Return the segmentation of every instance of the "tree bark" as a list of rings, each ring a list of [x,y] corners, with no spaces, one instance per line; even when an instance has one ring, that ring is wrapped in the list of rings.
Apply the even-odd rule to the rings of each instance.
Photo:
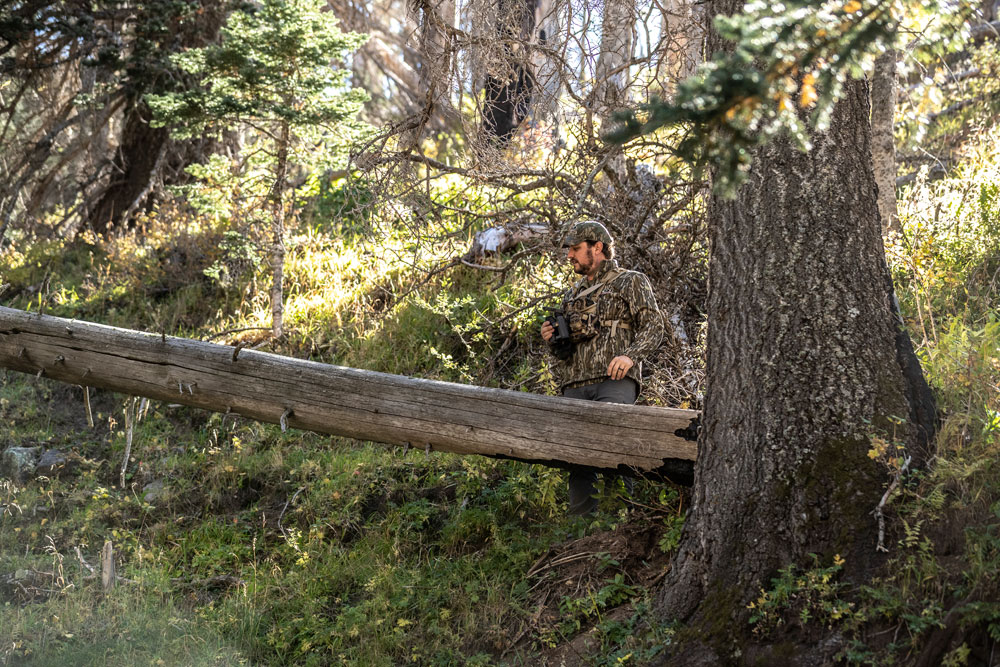
[[[420,26],[419,49],[420,56],[419,69],[419,94],[421,107],[417,126],[401,134],[400,145],[403,150],[410,150],[417,146],[423,137],[424,130],[436,115],[440,115],[442,108],[448,105],[450,88],[453,46],[451,35],[447,32],[454,24],[456,7],[454,0],[421,0],[418,4]]]
[[[675,92],[678,83],[693,75],[700,64],[704,61],[703,50],[705,35],[705,18],[702,4],[693,0],[667,0],[661,7],[661,58],[658,65],[657,79],[663,88],[671,93]]]
[[[597,403],[405,377],[329,365],[192,340],[138,332],[0,307],[0,367],[71,383],[249,417],[256,420],[313,431],[392,444],[408,443],[418,448],[523,460],[554,465],[579,464],[608,469],[622,466],[670,477],[683,477],[697,451],[689,436],[697,411]]]
[[[603,118],[609,117],[612,112],[621,108],[628,100],[629,88],[632,82],[629,67],[632,57],[634,42],[635,5],[634,0],[609,0],[604,2],[600,51],[595,70],[595,88],[594,92],[597,114]]]
[[[483,50],[482,57],[485,70],[483,112],[483,129],[498,147],[504,147],[527,115],[532,101],[536,80],[532,68],[529,48],[536,36],[536,8],[540,0],[498,0],[496,4],[496,20],[495,45]]]
[[[113,173],[111,182],[91,211],[90,224],[95,233],[104,236],[117,226],[125,222],[124,216],[127,211],[135,209],[136,200],[144,193],[149,193],[149,184],[158,177],[153,168],[162,162],[160,155],[170,141],[167,128],[150,128],[151,113],[144,103],[140,102],[126,114],[121,141],[113,161]]]
[[[272,316],[272,335],[276,340],[283,335],[283,270],[285,254],[284,238],[285,223],[284,195],[290,137],[289,121],[283,120],[280,124],[275,169],[275,180],[272,186],[271,196],[272,214],[272,235],[270,253],[270,261],[272,273],[272,284],[270,290],[270,297]]]
[[[872,160],[875,179],[878,189],[878,207],[884,233],[899,232],[899,227],[896,206],[896,172],[894,135],[893,131],[896,96],[896,71],[897,51],[889,50],[876,60],[871,87]]]
[[[557,55],[564,57],[567,37],[566,32],[569,22],[570,4],[568,0],[540,0],[535,3],[536,29],[535,33],[537,42],[541,49],[533,49],[531,55],[531,67],[534,72],[537,86],[531,108],[531,114],[533,119],[551,127],[553,132],[558,132],[558,126],[561,121],[559,108],[564,86],[562,61]]]
[[[142,98],[145,93],[160,89],[164,84],[162,66],[140,61],[133,81],[122,92],[126,99],[121,135],[113,161],[111,181],[90,211],[89,223],[95,233],[106,236],[116,226],[132,224],[131,216],[148,202],[150,196],[157,192],[164,167],[173,164],[185,166],[203,158],[206,153],[202,151],[212,141],[181,142],[171,139],[167,128],[152,128],[149,124],[153,114]],[[199,47],[216,40],[228,14],[226,3],[203,2],[198,12],[199,20],[190,22],[171,20],[168,34],[144,35],[146,39],[155,39],[159,49],[179,49]],[[150,29],[159,16],[155,7],[143,8],[140,4],[135,22],[143,30]]]
[[[803,154],[784,138],[757,149],[749,177],[734,201],[713,197],[709,213],[710,258],[705,406],[691,510],[673,566],[660,594],[660,608],[668,618],[683,620],[688,626],[670,664],[723,664],[777,659],[765,651],[752,657],[748,606],[781,567],[809,564],[808,554],[817,554],[825,564],[838,554],[846,559],[845,574],[854,579],[865,579],[877,564],[875,509],[887,478],[886,470],[867,456],[872,434],[907,443],[916,438],[917,428],[904,420],[911,416],[907,380],[897,355],[897,326],[887,274],[870,154],[868,92],[865,82],[848,82],[827,132],[813,136],[813,150]],[[714,13],[736,10],[737,2],[714,2]],[[803,654],[799,664],[819,664],[820,656]]]

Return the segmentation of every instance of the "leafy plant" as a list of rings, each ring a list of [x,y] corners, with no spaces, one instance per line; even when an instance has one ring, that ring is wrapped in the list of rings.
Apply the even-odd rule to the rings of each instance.
[[[854,603],[841,598],[847,584],[836,581],[845,561],[836,554],[829,565],[821,567],[818,555],[812,554],[813,568],[800,568],[793,564],[779,571],[779,576],[771,580],[772,589],[762,590],[759,597],[747,605],[751,612],[749,619],[755,633],[766,635],[786,623],[791,613],[802,626],[815,621],[824,625],[843,624],[845,619],[859,620]]]

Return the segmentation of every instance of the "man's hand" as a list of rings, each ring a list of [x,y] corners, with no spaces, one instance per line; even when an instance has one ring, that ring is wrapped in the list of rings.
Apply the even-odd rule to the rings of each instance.
[[[541,333],[543,340],[547,342],[554,336],[555,330],[551,323],[546,320],[542,325],[541,329]]]
[[[607,375],[614,380],[619,380],[625,378],[627,372],[635,363],[627,356],[621,355],[614,358],[610,363],[607,370]]]

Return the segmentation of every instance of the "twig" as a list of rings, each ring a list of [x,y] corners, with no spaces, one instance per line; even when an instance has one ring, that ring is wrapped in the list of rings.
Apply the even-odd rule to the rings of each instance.
[[[125,477],[132,446],[134,429],[135,424],[140,420],[145,413],[145,410],[148,399],[142,398],[136,409],[136,397],[131,397],[126,404],[124,412],[126,424],[126,447],[120,475],[120,486],[125,489]]]
[[[93,429],[95,425],[89,396],[89,386],[81,385],[83,392],[85,410],[87,418],[88,427]]]
[[[512,268],[510,264],[500,267],[489,266],[473,263],[463,258],[462,257],[459,261],[464,265],[475,269],[496,272],[505,272]]]
[[[279,529],[287,541],[288,537],[285,529],[282,524],[282,519],[288,507],[304,489],[306,487],[300,487],[293,495],[285,504],[278,518],[277,522]]]
[[[79,561],[82,567],[86,568],[91,574],[91,575],[96,577],[96,572],[94,568],[87,562],[83,556],[79,546],[74,546],[74,550]]]
[[[606,165],[612,156],[618,153],[613,150],[609,150],[599,163],[595,167],[589,175],[584,186],[581,190],[572,218],[576,219],[579,215],[583,207],[584,202],[596,176]]]
[[[599,554],[600,552],[589,552],[585,551],[554,559],[537,568],[538,562],[529,571],[525,578],[536,576],[544,571],[555,567]]]
[[[518,308],[494,321],[490,322],[488,326],[481,327],[471,330],[471,333],[477,333],[485,331],[489,327],[494,328],[509,319],[526,310],[533,308],[539,303],[562,293],[561,290],[551,292],[547,293],[533,299],[525,306]]]
[[[883,510],[889,500],[891,494],[898,486],[902,477],[907,470],[912,460],[911,456],[907,455],[903,464],[897,472],[893,480],[874,511],[878,522],[878,543],[876,549],[877,551],[888,552],[884,545],[885,520]]]

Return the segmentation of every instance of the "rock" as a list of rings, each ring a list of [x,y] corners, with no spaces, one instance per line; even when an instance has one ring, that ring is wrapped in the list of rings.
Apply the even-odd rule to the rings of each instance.
[[[142,491],[142,498],[144,502],[153,503],[164,497],[166,489],[164,480],[160,479],[157,479],[145,485]]]
[[[0,456],[0,477],[22,482],[34,471],[41,447],[9,447]]]
[[[43,452],[36,465],[35,471],[35,475],[41,475],[53,477],[72,472],[75,468],[76,461],[59,450],[53,449],[48,449]]]

